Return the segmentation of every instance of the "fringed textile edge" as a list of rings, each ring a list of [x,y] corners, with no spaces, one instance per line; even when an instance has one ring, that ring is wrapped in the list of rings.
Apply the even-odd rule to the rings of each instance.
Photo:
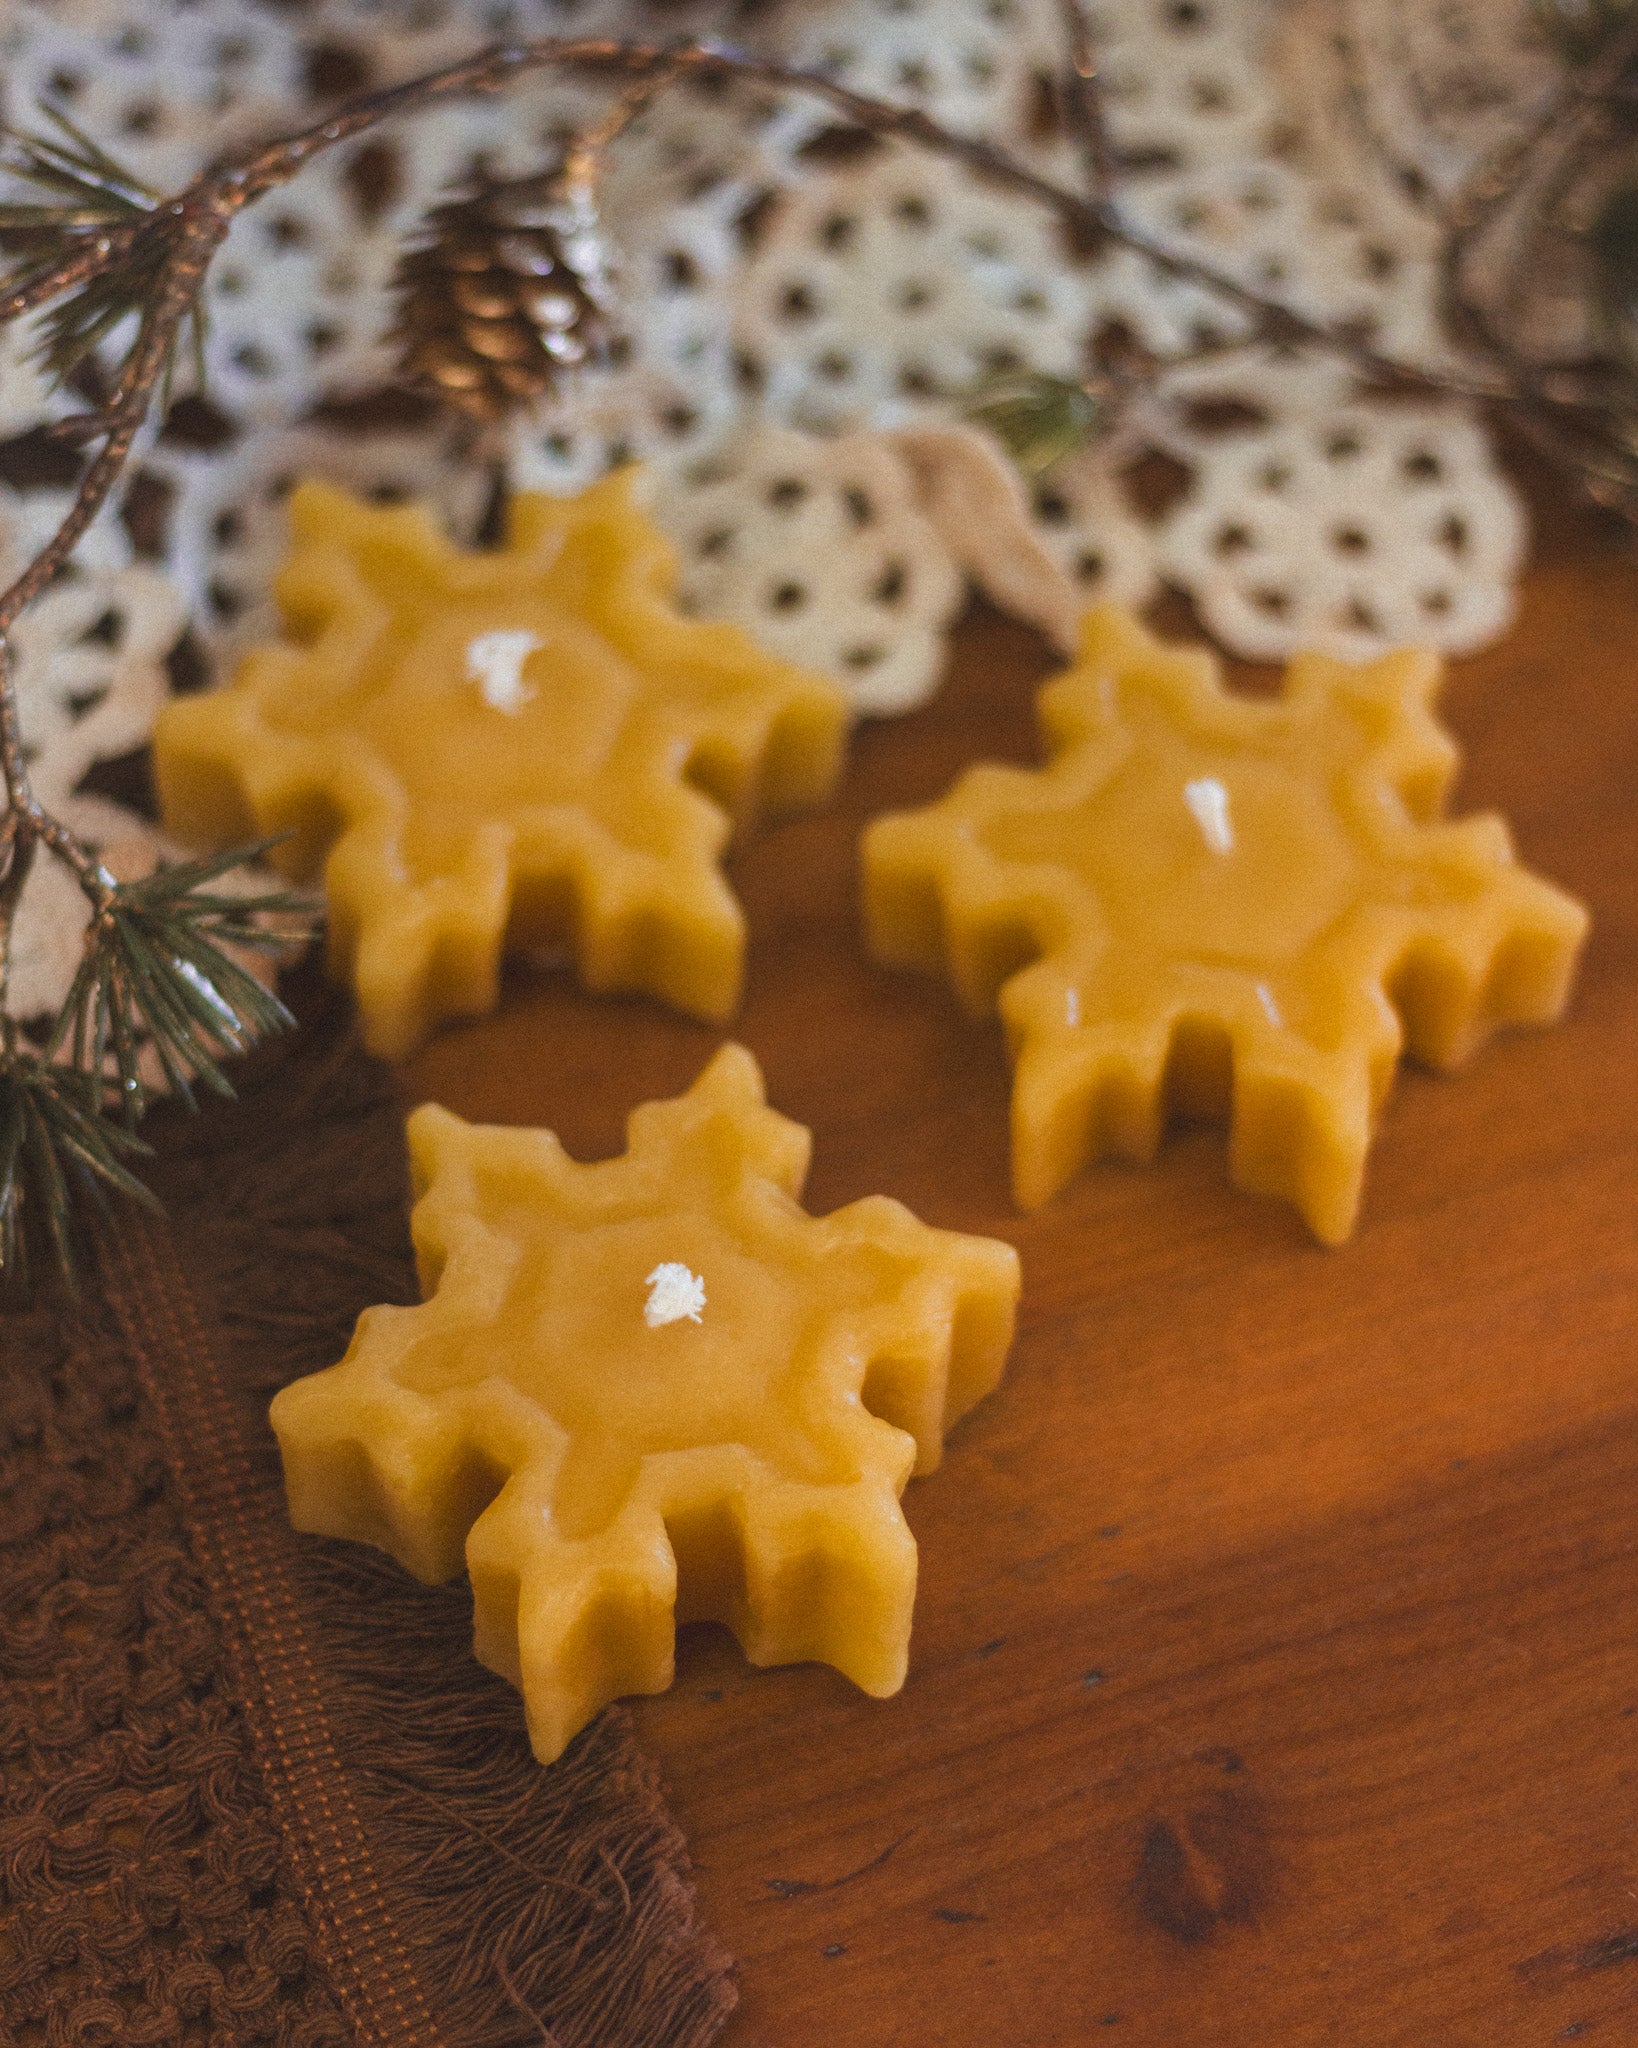
[[[313,1909],[349,1947],[362,1911],[371,1956],[351,1970],[368,2033],[386,2048],[406,2048],[401,2016],[422,2004],[446,2048],[707,2048],[735,2005],[731,1958],[697,1917],[685,1845],[623,1709],[607,1711],[551,1769],[532,1759],[515,1693],[475,1663],[466,1587],[422,1588],[376,1552],[289,1533],[265,1402],[278,1385],[341,1356],[359,1310],[375,1300],[414,1300],[400,1115],[385,1071],[362,1056],[331,1007],[295,1040],[247,1063],[237,1101],[210,1105],[198,1119],[167,1107],[150,1120],[159,1155],[153,1175],[173,1220],[161,1229],[201,1305],[200,1357],[217,1374],[244,1461],[240,1479],[278,1529],[263,1555],[303,1638],[307,1675],[263,1642],[242,1659],[253,1722],[269,1712],[303,1737],[323,1717],[319,1761],[300,1786],[301,1825],[335,1847],[334,1810],[350,1801],[360,1821],[340,1853],[367,1859],[369,1870],[312,1869]],[[175,1419],[172,1450],[207,1517],[222,1513],[187,1470],[197,1419]],[[384,1982],[395,1956],[408,1959],[415,1985]],[[139,1283],[150,1287],[169,1259],[159,1247]],[[277,1728],[264,1768],[286,1770]],[[222,1584],[223,1605],[240,1605],[235,1586]]]

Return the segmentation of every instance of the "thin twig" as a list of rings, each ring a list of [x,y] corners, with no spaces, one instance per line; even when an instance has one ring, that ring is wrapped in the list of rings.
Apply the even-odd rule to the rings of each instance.
[[[603,119],[576,138],[565,159],[563,169],[569,184],[590,188],[599,181],[605,161],[614,143],[622,136],[676,77],[679,67],[677,57],[670,52],[646,70],[640,71],[612,101]]]
[[[1084,193],[1057,184],[987,139],[951,132],[922,110],[865,95],[822,74],[714,43],[655,44],[604,37],[550,37],[494,47],[417,79],[354,99],[311,126],[210,167],[139,221],[116,228],[0,301],[0,320],[49,303],[97,274],[99,265],[130,259],[145,236],[166,235],[163,265],[111,403],[76,430],[101,443],[60,526],[40,554],[0,598],[0,649],[14,621],[59,571],[112,490],[169,369],[181,325],[194,312],[211,258],[239,210],[295,177],[311,160],[390,120],[460,97],[492,94],[543,70],[589,70],[625,81],[607,117],[583,142],[580,159],[589,168],[656,93],[681,77],[758,86],[816,97],[854,125],[961,164],[978,177],[1048,208],[1083,246],[1105,237],[1132,250],[1162,275],[1203,288],[1250,320],[1254,340],[1307,346],[1339,357],[1365,381],[1446,396],[1516,402],[1519,390],[1502,377],[1426,368],[1376,350],[1356,333],[1318,321],[1257,291],[1191,250],[1175,247],[1133,219],[1121,202],[1092,38],[1079,0],[1060,0],[1068,47],[1067,100],[1091,189]],[[0,749],[11,808],[29,816],[29,832],[70,863],[94,902],[104,893],[104,873],[86,848],[34,804],[16,735],[14,684],[8,663],[0,662]],[[1573,100],[1591,103],[1609,92],[1638,43],[1637,22],[1568,89]],[[1481,233],[1507,165],[1498,162],[1466,187],[1459,210],[1466,234]],[[1492,360],[1516,367],[1486,331],[1482,336]],[[1450,275],[1453,303],[1460,297],[1460,262]]]
[[[1604,138],[1601,125],[1584,127],[1581,135],[1559,153],[1557,160],[1548,170],[1534,195],[1526,228],[1515,239],[1496,298],[1501,306],[1522,307],[1534,281],[1541,276],[1548,238],[1564,232],[1563,211],[1573,191],[1587,173]],[[1573,376],[1578,366],[1555,360],[1529,363],[1531,387],[1555,389],[1567,374]]]
[[[1506,397],[1498,386],[1393,359],[1349,333],[1311,319],[1253,290],[1200,256],[1167,244],[1127,216],[1113,189],[1114,159],[1098,89],[1095,54],[1078,0],[1062,0],[1070,45],[1070,108],[1096,187],[1089,195],[1061,187],[988,140],[949,131],[921,110],[865,95],[821,74],[712,43],[662,45],[609,38],[549,38],[495,47],[420,78],[354,99],[320,122],[207,169],[136,225],[115,230],[0,303],[0,320],[46,304],[133,250],[141,236],[165,231],[170,237],[158,290],[149,303],[112,406],[85,430],[103,442],[55,535],[0,599],[0,644],[17,618],[59,571],[110,494],[171,362],[179,328],[195,307],[212,256],[239,210],[295,177],[311,160],[385,122],[463,96],[492,94],[542,69],[607,71],[627,80],[596,145],[600,151],[661,88],[681,76],[758,85],[819,98],[859,127],[960,163],[983,179],[1044,205],[1081,239],[1107,236],[1132,249],[1164,275],[1202,286],[1250,318],[1260,339],[1302,343],[1341,356],[1366,379],[1449,395]],[[0,747],[11,805],[24,812],[35,808],[15,735],[14,685],[8,664],[0,663]],[[49,829],[42,813],[37,836],[70,859],[83,883],[97,880],[90,856],[64,828]]]
[[[17,910],[36,854],[38,838],[25,824],[23,813],[12,810],[6,820],[6,865],[0,880],[0,1027],[4,1032],[6,1050],[10,1050],[10,1019],[5,1007],[9,984],[12,950],[10,940]]]
[[[317,155],[389,119],[470,94],[490,94],[533,72],[549,69],[587,69],[639,75],[667,67],[674,75],[759,86],[820,99],[860,128],[962,164],[980,178],[1047,207],[1078,237],[1095,242],[1103,234],[1135,251],[1163,274],[1202,286],[1256,321],[1270,338],[1297,341],[1344,358],[1370,381],[1482,399],[1506,394],[1496,382],[1429,370],[1372,348],[1354,333],[1310,318],[1258,292],[1195,253],[1172,246],[1131,219],[1109,194],[1088,196],[1060,185],[989,140],[948,130],[922,110],[855,91],[822,73],[754,56],[732,46],[705,42],[665,45],[606,38],[545,38],[495,49],[426,76],[347,103],[324,122],[209,173],[180,197],[210,203],[231,190],[241,205],[288,181]]]
[[[1400,153],[1375,117],[1351,0],[1337,0],[1337,26],[1333,41],[1341,72],[1343,105],[1367,154],[1390,175],[1395,186],[1411,204],[1448,230],[1448,203],[1418,164]]]
[[[135,237],[135,227],[114,229],[87,242],[58,264],[32,274],[0,298],[0,324],[6,324],[60,298],[125,255]]]
[[[176,245],[156,298],[143,317],[143,325],[114,408],[108,415],[103,445],[79,483],[73,504],[46,546],[0,598],[0,636],[6,635],[20,614],[56,575],[104,504],[123,468],[171,357],[177,331],[192,308],[211,257],[230,225],[232,210],[179,202],[173,209],[180,217]]]
[[[1604,120],[1604,105],[1638,57],[1638,15],[1636,11],[1594,58],[1561,80],[1523,131],[1503,143],[1471,173],[1449,203],[1438,268],[1439,308],[1455,339],[1483,349],[1515,382],[1513,395],[1542,396],[1537,370],[1467,290],[1469,259],[1527,179],[1540,154],[1550,143],[1567,150],[1576,146],[1586,125]]]

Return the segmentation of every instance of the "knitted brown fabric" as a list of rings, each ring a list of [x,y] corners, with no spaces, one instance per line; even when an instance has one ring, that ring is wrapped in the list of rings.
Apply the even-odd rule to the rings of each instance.
[[[68,2048],[368,2044],[375,2048],[705,2048],[734,2004],[727,1956],[696,1920],[683,1847],[623,1711],[610,1710],[549,1770],[531,1759],[515,1695],[473,1662],[466,1590],[421,1588],[376,1553],[294,1537],[286,1526],[265,1405],[276,1385],[337,1358],[363,1305],[415,1297],[405,1224],[401,1121],[382,1072],[349,1048],[333,1015],[247,1070],[239,1102],[149,1119],[169,1222],[151,1227],[123,1214],[77,1304],[0,1317],[0,2043]]]

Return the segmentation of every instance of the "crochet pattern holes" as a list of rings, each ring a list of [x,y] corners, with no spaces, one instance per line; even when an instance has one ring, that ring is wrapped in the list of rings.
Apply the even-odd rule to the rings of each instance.
[[[792,431],[765,427],[744,431],[680,476],[660,479],[653,510],[679,539],[682,568],[679,596],[685,610],[740,622],[770,649],[802,664],[846,675],[857,708],[874,712],[901,711],[923,700],[936,685],[943,656],[943,632],[962,600],[962,582],[939,538],[919,511],[904,466],[873,437],[855,436],[817,442]]]
[[[736,619],[779,651],[830,670],[866,712],[908,709],[934,687],[960,576],[1005,590],[1002,563],[987,577],[982,525],[956,549],[923,518],[909,473],[880,493],[892,514],[856,532],[837,516],[838,437],[950,419],[982,377],[1017,366],[1076,376],[1097,337],[1120,329],[1164,358],[1236,338],[1238,317],[1196,287],[1160,279],[1127,251],[1077,256],[1040,212],[904,147],[822,147],[835,116],[809,102],[678,90],[621,139],[603,197],[625,307],[625,346],[556,401],[508,427],[497,454],[510,485],[572,491],[625,459],[651,465],[655,509],[678,543],[688,603]],[[1433,361],[1448,354],[1435,317],[1434,225],[1406,182],[1441,190],[1530,114],[1552,73],[1521,0],[1425,9],[1395,0],[1096,0],[1092,12],[1131,209],[1149,228],[1320,318],[1366,325],[1386,348]],[[1246,354],[1174,371],[1105,438],[1055,472],[1034,540],[1062,580],[1056,614],[1097,594],[1143,603],[1166,581],[1188,592],[1209,629],[1236,653],[1274,659],[1305,643],[1369,655],[1403,634],[1462,652],[1505,628],[1524,540],[1522,515],[1480,424],[1460,405],[1391,406],[1361,395],[1335,367]],[[542,80],[501,98],[449,107],[341,150],[233,225],[209,285],[209,433],[170,433],[143,451],[125,496],[90,536],[84,573],[115,578],[137,562],[170,578],[213,674],[268,628],[284,484],[298,470],[427,498],[469,540],[494,480],[462,435],[426,425],[362,428],[350,410],[390,374],[388,282],[404,236],[479,157],[500,173],[531,169],[602,100],[589,86]],[[322,0],[279,10],[252,1],[14,0],[0,24],[9,106],[59,105],[167,189],[231,142],[309,119],[328,97],[443,63],[500,34],[633,30],[621,0],[433,0],[388,14],[377,0]],[[1051,84],[1062,41],[1054,0],[817,0],[746,24],[767,49],[997,138],[1061,180],[1080,175]],[[16,331],[0,337],[0,437],[17,438],[56,413]],[[809,499],[783,521],[762,504],[755,446],[769,433]],[[0,469],[0,519],[17,549],[45,531],[49,492],[20,493]],[[20,687],[48,704],[61,648],[35,624]],[[68,950],[33,936],[28,1002],[44,1005]],[[1125,480],[1160,453],[1175,484],[1163,506],[1136,504]],[[836,559],[790,578],[788,542],[821,522]],[[1249,409],[1231,433],[1202,422],[1203,377]],[[134,704],[153,661],[144,641],[112,694]],[[1361,79],[1369,88],[1374,134],[1344,114]],[[1340,429],[1362,442],[1350,470],[1323,453]],[[1526,311],[1559,333],[1565,308],[1547,292]],[[145,823],[102,813],[99,830],[141,839]],[[735,536],[717,555],[697,545],[719,527]],[[44,753],[68,744],[50,715]]]

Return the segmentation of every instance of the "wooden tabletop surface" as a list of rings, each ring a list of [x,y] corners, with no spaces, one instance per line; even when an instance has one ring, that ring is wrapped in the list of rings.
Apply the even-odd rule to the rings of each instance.
[[[936,1224],[1008,1237],[1022,1252],[1026,1294],[1008,1377],[905,1498],[922,1563],[909,1683],[881,1703],[816,1665],[755,1673],[722,1631],[685,1630],[674,1691],[637,1708],[698,1862],[704,1908],[741,1960],[742,2003],[725,2048],[1266,2048],[1512,2048],[1561,2040],[1638,2043],[1638,554],[1609,524],[1549,507],[1516,628],[1497,648],[1453,668],[1444,706],[1467,754],[1455,807],[1503,809],[1527,860],[1591,904],[1594,928],[1568,1023],[1497,1042],[1453,1079],[1404,1072],[1383,1118],[1355,1240],[1323,1251],[1288,1209],[1229,1187],[1220,1130],[1180,1131],[1151,1168],[1099,1167],[1030,1218],[1008,1201],[1005,1070],[998,1027],[965,1021],[943,985],[871,966],[858,943],[854,845],[870,815],[933,797],[972,759],[1034,759],[1033,687],[1051,664],[1029,633],[985,614],[962,627],[948,686],[923,712],[861,731],[835,808],[756,836],[731,863],[752,929],[748,999],[732,1030],[763,1060],[773,1103],[815,1130],[812,1209],[884,1191]],[[547,976],[514,980],[498,1015],[442,1036],[406,1073],[408,1092],[478,1118],[552,1125],[581,1157],[618,1151],[629,1106],[688,1084],[718,1036],[647,1002],[594,1000]]]

